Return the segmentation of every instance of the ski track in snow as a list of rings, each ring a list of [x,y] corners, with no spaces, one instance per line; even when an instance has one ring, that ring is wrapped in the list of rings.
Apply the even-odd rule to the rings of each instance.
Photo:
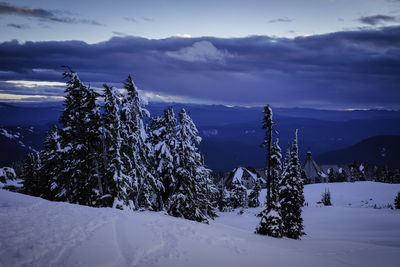
[[[16,193],[0,190],[0,266],[120,266],[143,267],[171,266],[175,267],[192,266],[266,266],[310,266],[399,266],[400,258],[400,214],[398,210],[366,208],[361,201],[367,199],[381,205],[389,203],[400,189],[400,185],[393,185],[366,182],[349,184],[322,184],[306,186],[305,195],[310,206],[304,208],[303,213],[306,235],[300,240],[278,239],[252,234],[259,220],[255,215],[260,209],[248,209],[240,216],[237,211],[223,213],[208,225],[168,216],[161,212],[137,212],[121,211],[109,208],[92,208],[60,202],[52,202]],[[320,207],[314,204],[327,186],[332,194],[333,207]],[[265,198],[265,192],[261,192],[261,198]]]

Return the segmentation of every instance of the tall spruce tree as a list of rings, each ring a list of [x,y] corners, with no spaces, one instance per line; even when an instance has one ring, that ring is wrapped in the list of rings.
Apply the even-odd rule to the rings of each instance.
[[[40,156],[42,164],[40,170],[40,186],[43,188],[42,197],[51,200],[55,199],[55,196],[60,192],[57,192],[53,189],[57,188],[57,184],[58,176],[60,172],[62,164],[61,151],[60,153],[61,146],[60,141],[60,137],[57,126],[53,125],[47,135],[43,146],[43,150],[40,152]]]
[[[121,120],[122,126],[122,130],[121,135],[124,141],[122,144],[122,149],[123,161],[128,174],[131,178],[131,188],[130,197],[133,201],[135,208],[155,209],[156,205],[156,201],[153,196],[160,187],[151,172],[150,153],[150,148],[146,142],[147,136],[143,120],[144,115],[149,116],[148,111],[143,106],[143,102],[140,98],[136,87],[130,75],[129,75],[124,84],[124,88],[126,93],[122,100]]]
[[[283,235],[290,238],[299,239],[304,234],[303,229],[303,220],[301,216],[301,209],[304,199],[301,189],[302,184],[299,165],[297,141],[297,129],[290,154],[290,159],[286,158],[284,171],[282,177],[279,196],[280,196],[282,223]]]
[[[261,221],[256,229],[256,233],[270,236],[275,237],[282,237],[282,226],[281,207],[279,199],[282,169],[282,165],[281,160],[282,156],[281,154],[281,150],[279,146],[279,139],[276,139],[271,149],[271,192],[270,205],[265,204],[264,210],[260,213]]]
[[[201,222],[208,222],[208,218],[215,216],[214,208],[210,200],[212,199],[211,195],[215,190],[210,178],[210,171],[204,167],[202,157],[197,147],[202,139],[197,135],[198,131],[194,123],[183,108],[179,114],[179,120],[180,124],[178,128],[177,139],[179,143],[179,148],[178,155],[179,157],[176,175],[176,181],[168,202],[168,213],[171,215]]]
[[[105,84],[104,85],[104,102],[103,125],[102,129],[103,135],[103,157],[104,179],[103,187],[108,197],[104,198],[104,205],[120,209],[133,209],[133,201],[129,198],[131,187],[130,189],[131,180],[127,173],[121,157],[122,138],[121,137],[121,126],[119,110],[120,102],[120,94],[118,90]]]
[[[241,180],[234,177],[231,184],[230,189],[230,206],[235,209],[239,207],[242,207],[247,208],[248,202],[247,189],[243,184]]]
[[[101,125],[99,105],[96,102],[98,94],[91,89],[83,85],[75,72],[68,68],[63,74],[64,78],[68,79],[67,84],[64,108],[60,120],[63,126],[60,132],[60,141],[62,148],[60,151],[63,164],[56,182],[54,190],[58,192],[56,198],[62,200],[67,200],[72,203],[78,203],[83,205],[96,206],[103,193],[101,180],[98,163],[101,148],[100,129]]]
[[[32,152],[27,154],[25,159],[23,163],[23,171],[22,176],[24,181],[23,184],[23,192],[26,194],[34,196],[40,196],[43,191],[43,190],[40,186],[40,174],[41,162],[39,153],[35,152]]]
[[[259,195],[260,195],[261,187],[260,182],[261,184],[260,179],[256,179],[254,186],[248,197],[248,206],[251,207],[256,207],[260,206]]]
[[[266,147],[267,151],[267,168],[266,172],[267,180],[267,188],[266,203],[268,207],[270,206],[271,202],[271,188],[272,184],[271,169],[271,154],[272,144],[273,124],[274,126],[273,118],[273,114],[272,110],[269,105],[268,105],[264,107],[264,112],[263,110],[264,116],[262,122],[262,128],[266,130],[266,134],[263,141],[262,146]]]
[[[179,157],[178,153],[179,147],[179,143],[177,139],[177,122],[172,107],[170,107],[164,110],[164,118],[159,117],[151,120],[150,131],[150,142],[153,147],[153,158],[154,172],[157,176],[157,180],[159,183],[160,193],[158,202],[162,209],[164,208],[177,185],[177,170],[176,166],[179,166]]]

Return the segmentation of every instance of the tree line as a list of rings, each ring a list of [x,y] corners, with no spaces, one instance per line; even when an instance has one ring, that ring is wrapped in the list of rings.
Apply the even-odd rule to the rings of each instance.
[[[84,85],[75,72],[66,66],[63,76],[66,81],[64,108],[59,120],[61,127],[53,126],[47,135],[41,152],[28,154],[24,163],[23,170],[24,185],[23,192],[50,200],[61,201],[96,207],[110,207],[126,210],[140,210],[165,211],[171,215],[201,222],[206,222],[216,216],[216,206],[222,211],[227,207],[256,207],[260,205],[259,194],[261,187],[258,181],[249,196],[246,188],[240,183],[234,184],[228,193],[224,187],[218,189],[212,180],[211,171],[205,166],[203,155],[197,150],[201,139],[194,123],[183,108],[176,119],[172,106],[165,109],[163,116],[151,117],[139,95],[137,88],[130,75],[123,84],[123,95],[117,88],[104,84],[102,92],[98,93],[88,86]],[[263,144],[267,151],[267,195],[264,210],[257,216],[261,217],[256,233],[279,237],[284,236],[297,239],[304,234],[301,215],[301,208],[304,201],[303,190],[303,183],[298,155],[297,130],[291,147],[288,151],[283,163],[278,138],[272,139],[277,134],[274,128],[275,123],[272,119],[272,109],[267,105],[264,110],[263,128],[267,131]],[[99,99],[104,101],[103,109],[99,103]]]
[[[183,108],[176,119],[172,106],[166,109],[163,117],[150,117],[139,96],[137,88],[129,75],[123,86],[125,93],[121,94],[118,89],[104,84],[102,94],[97,93],[89,86],[83,84],[76,73],[66,66],[63,76],[66,80],[64,108],[59,120],[61,127],[53,126],[47,136],[41,152],[28,154],[24,164],[24,193],[52,200],[63,201],[96,207],[111,207],[120,209],[139,210],[144,209],[157,211],[165,210],[171,215],[202,222],[206,222],[215,216],[213,199],[217,191],[211,179],[211,171],[205,167],[203,157],[197,148],[201,140],[195,125]],[[103,112],[98,102],[100,97],[104,102]],[[145,118],[150,123],[144,123]]]

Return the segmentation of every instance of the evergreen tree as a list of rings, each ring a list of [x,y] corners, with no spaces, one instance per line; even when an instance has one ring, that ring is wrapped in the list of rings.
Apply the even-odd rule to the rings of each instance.
[[[60,172],[62,164],[61,151],[60,136],[58,132],[58,128],[54,124],[50,130],[46,137],[44,144],[43,149],[40,154],[42,164],[40,170],[40,186],[42,189],[42,193],[41,197],[46,199],[53,200],[59,192],[56,192],[58,176]]]
[[[130,190],[131,180],[127,173],[121,157],[121,148],[122,144],[121,131],[121,125],[119,112],[120,100],[120,94],[118,90],[105,84],[104,85],[104,102],[103,125],[102,131],[103,133],[103,157],[104,179],[103,187],[108,197],[103,198],[104,205],[120,209],[133,209],[133,203],[130,198]]]
[[[77,75],[71,69],[67,68],[67,70],[63,73],[63,77],[68,79],[64,107],[60,121],[64,125],[60,132],[61,156],[63,163],[60,173],[53,189],[57,192],[56,198],[60,200],[67,200],[72,203],[78,203],[83,205],[96,206],[103,193],[101,180],[98,163],[101,149],[100,129],[101,125],[99,107],[96,101],[98,94],[91,89],[83,85]]]
[[[174,187],[171,192],[171,196],[168,202],[168,213],[171,215],[201,222],[208,222],[208,218],[215,215],[213,206],[210,200],[213,189],[210,177],[210,170],[205,168],[200,154],[197,147],[202,139],[198,135],[198,131],[193,122],[183,108],[179,115],[179,120],[180,124],[177,136],[177,140],[179,143],[178,162],[178,166],[175,166],[177,170],[175,178],[176,179]]]
[[[218,187],[217,204],[218,209],[220,212],[227,211],[229,208],[229,193],[228,191],[221,183]]]
[[[255,182],[254,186],[248,197],[248,202],[249,200],[248,206],[251,207],[256,207],[260,206],[259,196],[260,194],[261,188],[260,184],[260,180],[258,178]]]
[[[122,144],[122,149],[123,161],[128,174],[131,178],[130,193],[130,197],[133,201],[135,208],[156,209],[158,205],[153,197],[160,188],[151,172],[150,149],[147,143],[147,134],[144,126],[143,117],[149,115],[148,111],[142,107],[145,106],[139,96],[138,91],[131,77],[129,75],[124,84],[124,88],[126,93],[122,100],[121,120],[122,126],[122,130],[121,135],[124,141]]]
[[[400,193],[399,191],[396,197],[394,202],[395,208],[396,209],[400,209]]]
[[[26,194],[34,196],[40,196],[43,190],[40,186],[40,178],[39,173],[41,165],[40,160],[40,156],[38,153],[34,152],[33,153],[29,153],[27,154],[23,164],[23,172],[22,177],[24,181],[23,186],[23,192]]]
[[[275,237],[282,237],[282,225],[281,208],[279,200],[280,190],[280,179],[282,172],[281,154],[281,150],[279,146],[279,139],[276,139],[272,147],[271,152],[271,192],[270,205],[266,204],[264,210],[258,215],[261,217],[261,221],[256,229],[256,233],[270,236]]]
[[[290,161],[285,164],[285,169],[282,176],[279,196],[280,195],[281,210],[283,235],[290,238],[298,239],[304,234],[301,213],[301,208],[304,201],[304,197],[302,191],[302,182],[300,174],[297,143],[297,130],[296,130],[291,152],[290,155]]]
[[[248,201],[247,193],[247,189],[242,183],[239,179],[234,178],[231,184],[230,193],[230,206],[235,209],[239,207],[247,207]]]
[[[272,110],[269,105],[268,105],[264,107],[264,112],[263,110],[264,116],[262,122],[263,123],[262,128],[267,130],[266,131],[266,135],[262,144],[264,146],[267,148],[267,180],[267,197],[266,195],[267,200],[266,203],[268,207],[270,206],[271,202],[271,189],[272,183],[271,178],[272,180],[271,173],[271,155],[272,143],[273,125],[275,124],[272,119],[273,115]]]
[[[330,206],[332,205],[331,200],[331,195],[329,189],[325,189],[325,191],[322,195],[322,197],[321,202],[326,206]]]
[[[177,122],[172,107],[170,107],[164,110],[164,117],[162,118],[158,117],[151,120],[150,129],[150,142],[153,147],[153,159],[154,173],[156,173],[160,191],[158,203],[163,206],[168,203],[169,198],[171,197],[177,185],[177,170],[176,166],[179,166],[179,157],[178,153],[179,147],[179,143],[177,139]]]

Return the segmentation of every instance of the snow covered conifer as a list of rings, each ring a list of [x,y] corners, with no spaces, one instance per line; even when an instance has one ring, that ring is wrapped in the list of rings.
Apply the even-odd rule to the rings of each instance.
[[[68,79],[64,104],[64,108],[60,120],[63,126],[60,132],[60,139],[62,155],[62,168],[55,184],[54,190],[59,192],[55,197],[60,200],[67,200],[72,203],[78,203],[84,205],[97,206],[99,199],[103,193],[98,163],[101,149],[100,129],[101,125],[99,105],[96,102],[98,94],[91,89],[83,85],[75,72],[68,68],[63,74],[63,77]]]
[[[396,209],[400,209],[400,193],[399,191],[395,199],[394,204]]]
[[[22,176],[24,181],[23,186],[23,192],[29,195],[36,196],[40,196],[42,192],[42,188],[40,188],[40,180],[39,173],[41,165],[40,160],[40,156],[37,152],[33,152],[27,154],[25,159],[23,163],[23,172]]]
[[[240,207],[247,207],[248,203],[247,189],[242,183],[239,179],[235,179],[235,176],[231,183],[230,194],[230,204],[234,209]]]
[[[222,212],[227,210],[229,206],[229,193],[228,191],[221,183],[218,187],[218,193],[216,203],[217,201],[217,206],[219,211]]]
[[[255,182],[254,186],[248,197],[248,206],[251,207],[256,207],[260,206],[259,195],[261,190],[260,181],[258,178]]]
[[[267,206],[269,206],[271,202],[271,188],[272,184],[271,177],[271,157],[272,141],[273,127],[274,123],[272,118],[273,116],[272,110],[269,105],[268,105],[264,107],[264,112],[263,110],[264,116],[262,122],[263,123],[262,128],[266,130],[266,134],[263,141],[262,145],[266,147],[267,149],[267,169],[266,173],[267,179],[267,198],[266,202]]]
[[[43,150],[41,151],[40,156],[42,164],[40,170],[40,186],[42,189],[42,198],[53,200],[58,192],[55,192],[54,189],[56,188],[57,178],[61,169],[62,164],[61,160],[61,155],[60,148],[61,150],[60,140],[60,136],[58,133],[58,129],[54,124],[51,128],[45,139]]]
[[[171,196],[168,202],[168,213],[171,215],[201,222],[208,222],[208,218],[215,216],[214,208],[210,200],[212,199],[211,194],[214,189],[210,177],[210,171],[204,167],[202,157],[198,150],[197,146],[202,139],[197,135],[198,131],[192,120],[183,108],[179,114],[179,120],[180,124],[178,128],[177,139],[179,143],[178,160],[177,170],[175,178],[176,179],[174,187],[171,192]]]
[[[296,130],[291,152],[289,162],[285,161],[285,167],[280,184],[280,190],[279,195],[281,207],[282,225],[283,235],[290,238],[299,239],[301,235],[304,235],[303,228],[303,220],[301,216],[301,210],[304,199],[302,188],[302,184],[299,166],[297,142],[297,130]]]
[[[256,233],[270,236],[275,237],[282,237],[282,226],[281,207],[279,199],[281,182],[280,179],[282,172],[281,154],[281,150],[279,146],[279,139],[276,139],[271,149],[271,191],[270,206],[266,202],[264,210],[260,213],[261,221],[256,229]]]
[[[172,106],[164,110],[164,117],[153,119],[150,126],[151,130],[150,136],[151,143],[154,149],[153,154],[153,161],[155,172],[158,176],[158,180],[161,184],[160,188],[162,189],[160,203],[166,204],[173,193],[174,189],[176,186],[177,170],[176,166],[179,166],[179,158],[178,154],[179,144],[177,138],[177,122]]]
[[[301,173],[301,166],[298,154],[298,131],[296,128],[294,139],[292,144],[291,159],[291,174],[296,180],[296,184],[298,192],[298,196],[299,200],[298,201],[302,208],[304,201],[304,182]]]
[[[120,94],[118,90],[105,84],[104,85],[104,102],[103,125],[102,129],[103,135],[103,158],[104,178],[103,185],[106,194],[103,201],[106,206],[111,206],[115,208],[124,209],[134,208],[129,205],[132,203],[129,198],[130,188],[130,181],[129,177],[126,173],[125,167],[122,161],[121,154],[122,139],[121,136],[121,125],[119,112],[120,98]]]
[[[325,191],[322,195],[321,202],[326,206],[330,206],[332,205],[331,200],[331,195],[329,189],[325,189]]]
[[[143,117],[144,115],[149,116],[148,110],[144,109],[144,104],[130,75],[129,75],[124,84],[124,89],[127,91],[122,100],[121,120],[122,128],[121,136],[123,140],[122,147],[122,152],[123,160],[127,173],[131,178],[131,189],[130,196],[136,209],[142,208],[149,209],[154,209],[156,205],[153,196],[158,189],[156,181],[151,172],[150,153],[150,148],[146,142],[147,134],[144,126]]]

